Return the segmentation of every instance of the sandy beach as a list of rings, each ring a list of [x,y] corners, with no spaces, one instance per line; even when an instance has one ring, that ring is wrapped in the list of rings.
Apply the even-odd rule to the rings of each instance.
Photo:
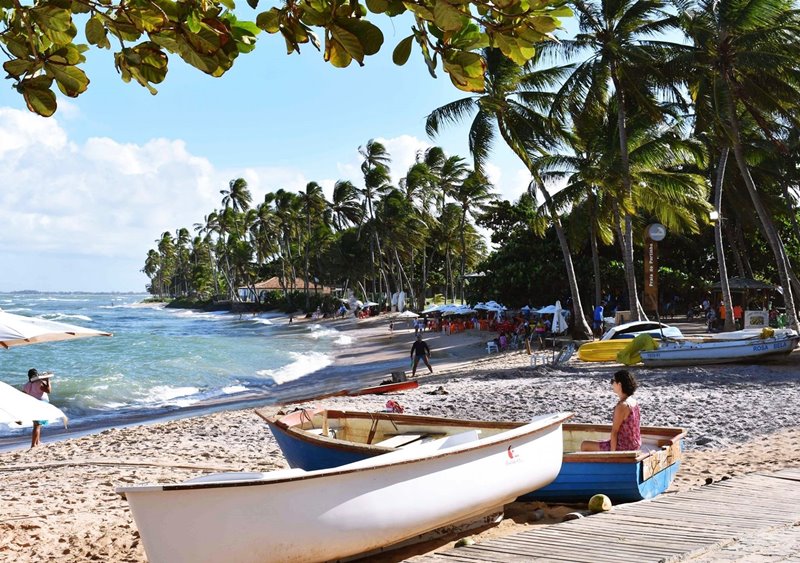
[[[3,485],[0,495],[0,561],[146,561],[145,554],[126,502],[113,492],[118,485],[151,482],[175,482],[217,471],[266,471],[287,466],[266,425],[249,408],[175,420],[108,430],[95,434],[46,444],[34,450],[21,449],[0,453],[0,473]],[[641,386],[636,394],[642,407],[642,425],[684,426],[689,431],[682,467],[670,491],[686,490],[716,480],[754,472],[800,466],[800,432],[796,426],[800,412],[800,353],[796,352],[783,362],[774,364],[635,370]],[[572,411],[576,422],[609,423],[615,398],[607,382],[618,364],[585,364],[575,359],[560,367],[531,367],[530,356],[520,351],[486,355],[485,342],[492,334],[474,331],[455,335],[427,335],[433,354],[434,375],[420,377],[419,389],[391,396],[338,397],[299,404],[381,411],[389,398],[399,402],[410,413],[484,419],[519,420],[554,411]],[[387,319],[360,321],[330,321],[339,330],[351,330],[356,344],[337,362],[363,366],[371,362],[408,367],[408,349],[413,338],[411,329],[397,328],[390,337]],[[555,522],[571,508],[517,502],[507,508],[503,523],[473,536],[477,539]],[[446,539],[382,557],[388,562],[426,551],[451,547],[457,538]],[[536,520],[534,508],[544,508],[545,517]],[[375,373],[376,383],[389,373]]]

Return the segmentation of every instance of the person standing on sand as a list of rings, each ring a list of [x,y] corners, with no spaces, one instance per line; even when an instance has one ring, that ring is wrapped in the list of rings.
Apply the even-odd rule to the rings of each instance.
[[[412,359],[412,377],[415,376],[416,371],[419,360],[422,359],[428,368],[430,373],[434,373],[429,360],[431,352],[427,343],[422,340],[422,334],[417,334],[415,342],[412,345],[410,355]]]
[[[616,371],[611,379],[612,389],[619,399],[614,409],[610,440],[598,441],[583,441],[581,445],[581,451],[633,451],[641,449],[640,416],[640,408],[633,395],[637,387],[636,378],[626,370]]]
[[[50,378],[53,374],[47,373],[39,374],[36,368],[31,368],[28,372],[28,377],[29,381],[23,386],[23,392],[39,400],[49,402],[48,394],[51,392],[51,385]],[[41,427],[47,421],[33,421],[31,448],[37,447],[40,443]]]

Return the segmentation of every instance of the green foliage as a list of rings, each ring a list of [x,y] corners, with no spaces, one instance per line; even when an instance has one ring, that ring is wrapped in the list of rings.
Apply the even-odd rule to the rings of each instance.
[[[89,3],[84,0],[39,0],[30,6],[4,1],[0,3],[0,46],[4,46],[8,59],[3,66],[15,87],[24,97],[29,110],[48,117],[57,110],[53,87],[72,98],[84,93],[90,82],[81,67],[87,45],[76,43],[76,16],[88,15],[83,28],[87,44],[102,49],[118,48],[114,55],[115,66],[124,82],[135,81],[155,95],[155,86],[166,78],[170,53],[211,76],[219,77],[231,68],[238,55],[254,50],[259,31],[283,36],[288,54],[300,51],[301,45],[309,43],[322,50],[324,59],[337,67],[348,67],[354,59],[360,66],[383,47],[384,36],[378,27],[366,19],[370,14],[393,18],[410,10],[416,19],[411,34],[394,47],[393,60],[400,66],[408,60],[413,42],[417,43],[430,71],[434,76],[439,60],[455,86],[465,91],[482,91],[485,65],[479,51],[492,44],[520,65],[534,55],[534,45],[560,26],[559,18],[571,15],[563,0],[505,0],[499,3],[488,0],[368,0],[365,5],[349,0],[316,0],[290,1],[257,14],[254,22],[238,20],[234,12],[234,0],[210,0],[202,3],[168,0],[103,0]],[[247,0],[253,8],[259,1]],[[322,46],[316,34],[323,36]]]

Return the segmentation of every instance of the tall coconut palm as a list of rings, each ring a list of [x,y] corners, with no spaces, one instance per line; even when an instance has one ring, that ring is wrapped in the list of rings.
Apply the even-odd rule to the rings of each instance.
[[[565,112],[580,106],[605,107],[610,96],[616,99],[618,136],[621,179],[625,197],[632,198],[634,187],[630,172],[627,126],[628,115],[633,106],[658,120],[661,114],[653,93],[654,83],[647,80],[648,75],[656,71],[658,59],[666,45],[651,38],[668,32],[675,27],[675,18],[667,12],[665,2],[661,0],[575,0],[573,4],[578,15],[579,32],[574,39],[568,39],[543,45],[544,50],[554,52],[571,60],[579,60],[559,91],[554,108],[555,115],[563,116]],[[622,245],[629,304],[633,320],[638,320],[644,316],[639,300],[634,266],[632,214],[623,213],[624,224]]]
[[[459,227],[461,246],[461,253],[459,289],[462,304],[464,304],[464,291],[466,259],[467,255],[466,234],[468,222],[468,216],[473,216],[485,206],[495,195],[492,191],[493,186],[480,174],[473,172],[460,184],[454,187],[450,194],[460,207],[461,213]]]
[[[797,77],[797,62],[800,58],[800,45],[797,40],[798,18],[795,3],[790,0],[729,0],[723,2],[700,0],[676,3],[682,14],[682,27],[693,42],[692,46],[673,60],[673,75],[684,77],[693,97],[704,95],[713,111],[713,120],[720,127],[727,145],[732,151],[738,168],[774,256],[791,327],[799,328],[791,282],[793,274],[784,245],[752,176],[747,159],[742,129],[743,119],[752,120],[769,139],[775,121],[784,121],[798,127],[798,100],[800,96],[800,81]]]
[[[381,292],[376,290],[376,277],[374,271],[377,265],[379,277],[377,281],[379,287],[382,281],[386,281],[387,291],[389,291],[388,282],[384,271],[381,244],[374,222],[375,218],[374,205],[376,199],[388,193],[391,187],[390,180],[390,170],[389,165],[391,158],[383,144],[371,139],[364,147],[359,147],[359,152],[363,159],[361,166],[364,182],[363,192],[365,215],[370,221],[370,235],[371,262],[373,270],[372,291],[374,296]]]
[[[363,213],[359,205],[358,196],[358,190],[350,181],[344,180],[340,180],[335,183],[329,209],[331,213],[332,223],[336,229],[340,231],[352,225],[359,224],[363,218]]]
[[[569,245],[563,231],[560,218],[544,183],[536,176],[531,154],[535,152],[542,152],[552,144],[552,140],[556,135],[553,124],[544,114],[550,107],[552,96],[548,91],[563,75],[563,69],[554,68],[534,72],[523,70],[495,49],[487,49],[484,53],[486,64],[486,88],[483,94],[464,98],[447,104],[435,110],[427,117],[426,128],[429,135],[435,136],[443,125],[455,123],[473,116],[469,132],[469,148],[475,163],[475,172],[482,173],[497,133],[534,176],[531,188],[540,194],[544,200],[552,223],[557,233],[564,261],[575,313],[574,336],[578,338],[589,338],[591,333],[584,314]]]
[[[312,236],[312,222],[316,223],[320,221],[327,207],[327,203],[321,186],[315,182],[309,182],[306,186],[305,191],[301,191],[299,196],[302,212],[305,218],[306,227],[305,240],[304,278],[305,304],[307,311],[310,305],[309,284],[309,273],[310,251]]]

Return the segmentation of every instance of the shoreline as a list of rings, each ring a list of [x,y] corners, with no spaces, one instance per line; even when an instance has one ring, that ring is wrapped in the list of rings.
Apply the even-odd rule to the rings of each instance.
[[[266,424],[249,407],[131,425],[47,443],[33,450],[0,451],[0,471],[5,485],[0,493],[0,557],[27,563],[41,560],[82,561],[93,559],[138,562],[147,561],[127,503],[113,492],[116,486],[152,482],[171,483],[219,471],[270,471],[287,465]],[[652,369],[634,368],[640,383],[636,396],[642,406],[642,425],[682,426],[688,429],[681,469],[667,494],[737,475],[800,466],[800,352],[794,352],[783,363]],[[403,405],[407,413],[496,420],[523,420],[546,412],[574,411],[573,422],[608,423],[615,399],[608,385],[609,376],[620,364],[586,364],[574,358],[561,367],[531,367],[528,354],[518,351],[487,355],[484,344],[493,333],[475,331],[461,335],[425,334],[433,350],[434,375],[419,374],[419,388],[397,394],[335,397],[289,404],[283,410],[311,406],[380,411],[391,398]],[[370,365],[370,358],[406,364],[414,329],[399,330],[389,339],[388,318],[379,317],[373,322],[353,323],[359,338],[341,364]],[[514,502],[506,507],[506,517],[498,526],[464,533],[480,540],[557,522],[575,507]],[[374,557],[369,561],[396,561],[452,546],[458,537],[447,537]],[[535,508],[542,508],[544,517],[534,516]]]
[[[353,344],[343,352],[332,358],[332,364],[294,380],[263,390],[250,390],[240,393],[201,400],[189,406],[139,409],[121,413],[112,419],[103,419],[71,424],[66,428],[55,423],[43,428],[42,443],[50,443],[77,438],[111,429],[173,421],[220,412],[265,406],[277,406],[304,401],[346,390],[353,390],[377,384],[391,376],[391,372],[403,370],[410,376],[408,351],[414,339],[412,324],[395,330],[390,339],[388,323],[397,317],[397,313],[363,319],[348,318],[342,319],[296,319],[290,324],[285,316],[281,325],[285,328],[315,324],[334,329],[345,335],[354,336]],[[434,351],[433,364],[449,372],[476,358],[485,350],[475,343],[489,339],[490,333],[474,331],[455,335],[425,332],[425,338]],[[30,431],[26,430],[16,434],[0,437],[0,452],[4,452],[28,448],[30,440]],[[335,382],[352,378],[350,385],[340,385]],[[147,302],[141,306],[158,306]],[[436,350],[443,342],[446,348]],[[421,364],[422,371],[426,371],[425,365]]]

